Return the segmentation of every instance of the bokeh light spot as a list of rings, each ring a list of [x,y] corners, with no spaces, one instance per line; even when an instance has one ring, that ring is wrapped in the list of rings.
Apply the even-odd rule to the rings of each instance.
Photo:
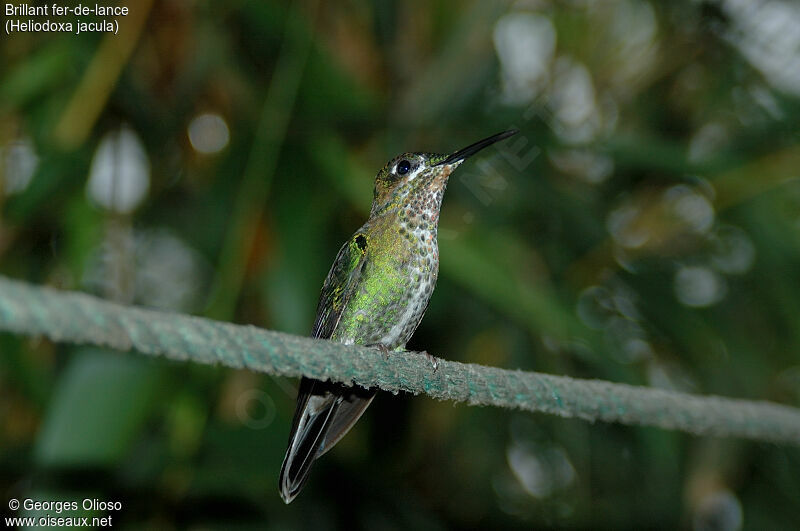
[[[149,188],[150,172],[149,160],[141,140],[129,127],[123,125],[121,129],[108,133],[100,142],[92,162],[89,180],[87,184],[87,193],[91,200],[105,208],[120,213],[131,213],[145,197]]]
[[[676,297],[682,304],[692,307],[707,307],[719,302],[725,295],[727,290],[724,280],[715,272],[707,267],[687,266],[679,269],[675,276],[674,285]]]
[[[220,115],[211,113],[207,113],[196,116],[190,123],[188,127],[188,134],[192,147],[198,152],[204,154],[214,154],[224,149],[229,144],[229,129],[226,122]]]

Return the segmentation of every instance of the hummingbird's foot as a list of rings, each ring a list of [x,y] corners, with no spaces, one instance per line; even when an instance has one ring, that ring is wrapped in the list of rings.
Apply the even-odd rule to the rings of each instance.
[[[426,358],[431,364],[433,368],[433,371],[435,374],[438,369],[439,363],[439,359],[432,355],[426,351],[421,351],[420,354],[421,354],[426,357]]]
[[[388,362],[389,358],[390,352],[389,348],[385,345],[380,343],[376,343],[378,344],[367,345],[371,348],[375,348],[381,352],[384,358],[384,360]]]

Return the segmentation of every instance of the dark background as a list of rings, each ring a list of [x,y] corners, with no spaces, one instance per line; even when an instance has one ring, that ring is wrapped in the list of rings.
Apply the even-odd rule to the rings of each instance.
[[[0,40],[0,274],[38,284],[89,292],[115,301],[185,312],[299,334],[309,333],[320,286],[340,244],[363,222],[368,211],[375,172],[396,154],[410,150],[448,152],[512,126],[522,133],[463,165],[451,180],[440,221],[440,280],[423,323],[409,345],[448,359],[800,406],[800,134],[800,10],[795,3],[722,1],[560,3],[457,1],[186,1],[130,2],[131,15],[119,18],[119,34],[15,33]],[[796,448],[578,421],[381,393],[358,426],[317,465],[302,495],[285,507],[275,488],[294,407],[294,381],[227,369],[177,363],[2,334],[0,343],[0,507],[13,498],[120,500],[113,528],[308,528],[431,529],[484,527],[630,529],[793,529],[800,520],[800,454]]]

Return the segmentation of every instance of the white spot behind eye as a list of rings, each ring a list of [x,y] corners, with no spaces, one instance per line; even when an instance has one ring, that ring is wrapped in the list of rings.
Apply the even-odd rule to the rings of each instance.
[[[412,168],[410,174],[408,174],[407,179],[408,181],[412,181],[426,168],[425,163],[421,161],[416,163],[412,163]]]

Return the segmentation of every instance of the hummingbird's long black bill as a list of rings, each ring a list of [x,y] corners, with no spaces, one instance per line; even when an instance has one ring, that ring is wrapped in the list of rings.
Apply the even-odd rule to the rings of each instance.
[[[462,161],[483,149],[497,142],[505,139],[518,133],[517,129],[512,129],[491,136],[459,150],[452,154],[443,161],[436,165],[444,165],[451,164]]]

